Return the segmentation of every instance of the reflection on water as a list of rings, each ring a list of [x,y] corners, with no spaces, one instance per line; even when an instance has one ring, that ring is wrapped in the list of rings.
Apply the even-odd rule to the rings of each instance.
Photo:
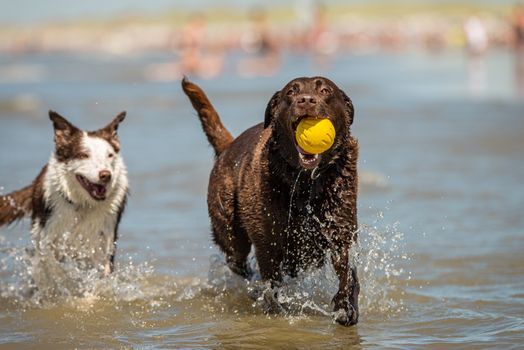
[[[0,341],[5,348],[253,348],[444,348],[516,348],[524,341],[524,233],[524,191],[520,183],[524,177],[524,105],[515,92],[512,53],[493,51],[482,56],[485,82],[482,93],[471,99],[467,60],[462,52],[447,52],[434,56],[419,54],[334,57],[325,75],[332,78],[351,95],[357,110],[353,131],[361,144],[359,213],[360,241],[356,254],[361,278],[361,317],[358,326],[346,329],[332,323],[330,303],[337,281],[330,266],[303,273],[287,282],[276,296],[285,309],[281,315],[265,314],[267,286],[257,279],[247,282],[232,274],[211,241],[205,196],[212,155],[198,122],[177,83],[150,82],[145,78],[147,67],[166,60],[161,56],[119,57],[59,55],[0,57],[0,71],[11,72],[0,79],[0,192],[5,193],[30,183],[52,150],[52,129],[46,111],[56,109],[80,126],[90,129],[124,108],[129,114],[119,131],[131,182],[132,195],[122,222],[117,257],[117,272],[103,281],[84,273],[77,276],[73,287],[60,283],[56,287],[76,290],[53,299],[34,288],[33,261],[25,249],[30,247],[28,221],[0,230]],[[307,58],[287,55],[282,57],[282,75],[272,78],[240,78],[233,63],[219,79],[201,82],[223,116],[225,125],[235,134],[260,121],[266,104],[273,92],[294,76],[317,74]]]
[[[515,79],[515,87],[517,95],[524,99],[524,47],[520,47],[515,49],[514,65],[515,75],[514,73]]]
[[[480,96],[486,90],[487,84],[486,70],[485,63],[484,59],[482,55],[473,55],[469,57],[468,69],[469,81],[469,87],[472,95],[476,96]]]

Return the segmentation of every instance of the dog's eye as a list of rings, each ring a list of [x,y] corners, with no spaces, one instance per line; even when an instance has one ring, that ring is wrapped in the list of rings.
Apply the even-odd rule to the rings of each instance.
[[[81,159],[85,159],[89,158],[89,155],[88,154],[84,152],[80,152],[79,154],[78,152],[77,158]]]
[[[326,95],[328,95],[332,92],[329,89],[324,87],[324,89],[323,87],[320,91],[321,94]]]
[[[291,90],[288,90],[286,94],[288,96],[292,96],[296,94],[294,93],[296,93],[294,89],[289,89]]]
[[[108,156],[108,158],[113,158],[114,156],[114,154],[113,153],[109,153]]]

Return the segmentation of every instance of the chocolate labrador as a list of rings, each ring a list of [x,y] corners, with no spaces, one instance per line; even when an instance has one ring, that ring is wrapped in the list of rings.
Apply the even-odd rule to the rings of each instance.
[[[246,278],[250,275],[246,260],[253,244],[262,279],[278,284],[284,274],[295,276],[299,270],[322,265],[329,254],[339,281],[339,289],[333,299],[335,320],[342,325],[357,324],[359,284],[356,268],[350,258],[350,248],[357,240],[357,170],[358,142],[349,133],[355,111],[350,98],[331,81],[323,77],[301,78],[293,80],[273,95],[266,108],[264,122],[250,128],[234,139],[223,125],[216,111],[200,87],[184,78],[182,87],[198,114],[207,138],[215,150],[216,160],[210,176],[208,191],[208,207],[214,239],[226,256],[227,263],[234,272]],[[334,126],[336,134],[333,146],[322,154],[307,154],[295,142],[295,131],[302,118],[319,116],[328,118]]]

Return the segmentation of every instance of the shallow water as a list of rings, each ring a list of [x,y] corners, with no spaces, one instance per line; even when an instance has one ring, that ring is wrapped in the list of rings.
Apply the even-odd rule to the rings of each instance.
[[[483,61],[484,72],[472,76],[462,51],[431,55],[425,53],[349,55],[340,56],[324,71],[317,70],[307,57],[286,55],[282,72],[277,77],[245,79],[235,75],[232,63],[217,80],[199,81],[223,116],[224,123],[235,135],[261,120],[265,106],[272,93],[296,76],[322,74],[332,78],[350,94],[357,110],[353,132],[361,143],[359,217],[361,228],[358,264],[362,283],[360,324],[348,329],[331,323],[329,301],[337,285],[331,267],[307,272],[288,282],[278,296],[288,310],[282,315],[265,315],[260,297],[267,286],[257,281],[247,283],[231,274],[211,241],[205,194],[213,156],[195,116],[177,82],[161,83],[147,81],[144,77],[147,65],[167,61],[167,55],[121,57],[60,55],[0,56],[0,184],[3,194],[31,182],[52,150],[52,128],[45,112],[54,108],[82,128],[97,129],[124,108],[129,114],[119,131],[133,191],[121,225],[116,274],[105,280],[84,277],[85,296],[51,300],[30,294],[28,268],[31,262],[24,250],[30,246],[28,221],[0,230],[0,347],[5,349],[114,348],[371,348],[404,349],[408,348],[519,349],[524,342],[524,191],[524,105],[513,69],[513,58],[509,52],[491,52]]]

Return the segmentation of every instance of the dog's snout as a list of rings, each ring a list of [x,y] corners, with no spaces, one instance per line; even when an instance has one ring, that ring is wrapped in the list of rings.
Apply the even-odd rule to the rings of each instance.
[[[107,183],[111,180],[111,176],[112,176],[110,171],[106,170],[101,170],[99,173],[99,178],[101,182]]]
[[[314,105],[317,103],[317,99],[313,96],[309,95],[302,95],[298,97],[297,103],[302,106],[307,105]]]

